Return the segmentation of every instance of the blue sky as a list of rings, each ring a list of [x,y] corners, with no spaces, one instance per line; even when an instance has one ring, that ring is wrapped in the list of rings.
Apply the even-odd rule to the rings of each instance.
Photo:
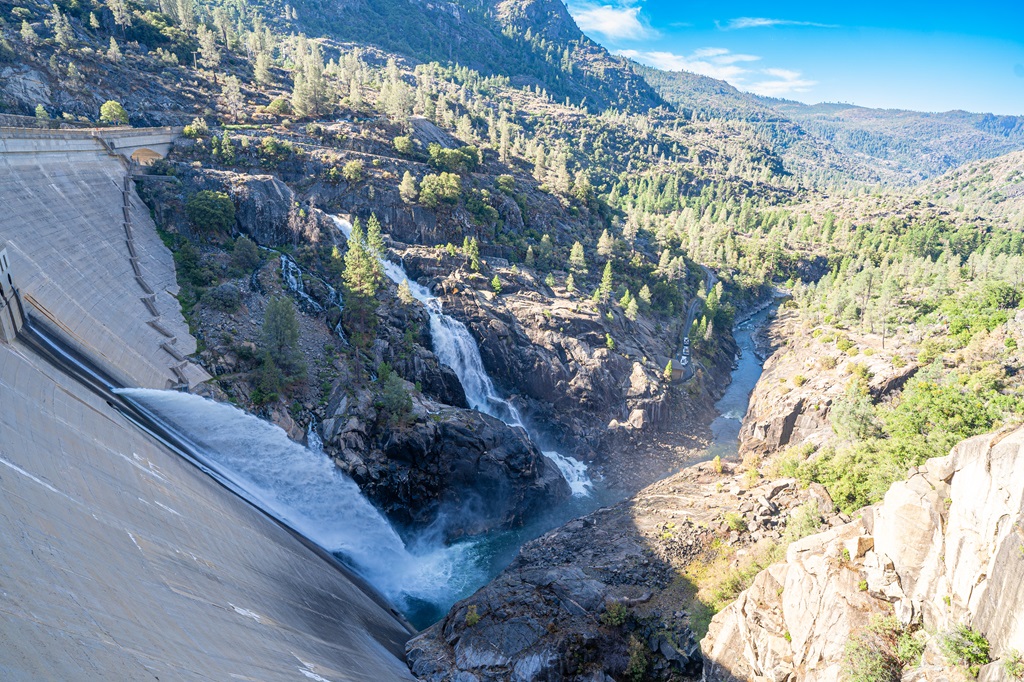
[[[742,90],[806,102],[849,102],[864,106],[932,111],[964,110],[1024,116],[1024,0],[915,3],[873,0],[798,2],[775,2],[639,0],[567,0],[569,8],[583,32],[612,51],[660,68],[691,71],[728,81]]]

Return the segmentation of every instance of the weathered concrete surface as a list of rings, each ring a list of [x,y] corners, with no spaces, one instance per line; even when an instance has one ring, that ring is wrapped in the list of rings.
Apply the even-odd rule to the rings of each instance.
[[[73,679],[86,680],[227,680],[232,679],[297,680],[307,671],[327,680],[409,679],[404,664],[391,651],[400,652],[407,633],[391,615],[298,540],[173,453],[157,445],[98,398],[17,346],[0,345],[0,574],[0,678],[7,680]]]
[[[129,423],[101,399],[17,343],[0,345],[0,679],[7,680],[392,680],[411,679],[400,657],[408,633],[396,618],[338,570],[281,527]],[[124,227],[124,167],[95,140],[42,135],[20,137],[16,152],[0,134],[0,242],[6,242],[15,278],[29,309],[126,385],[163,388],[176,377],[170,368],[181,363],[160,346],[169,338],[149,324],[154,312],[142,302]],[[152,288],[160,325],[175,337],[175,350],[186,355],[196,348],[177,307],[173,262],[142,203],[129,191],[129,214],[138,269]],[[193,384],[206,374],[189,365],[183,370]]]
[[[160,240],[146,206],[131,192],[128,210],[139,271],[153,291],[160,331],[149,323],[155,317],[142,299],[147,294],[137,285],[125,229],[122,191],[125,171],[119,160],[107,153],[102,144],[81,131],[1,131],[0,144],[0,241],[6,241],[16,282],[28,304],[88,355],[96,359],[127,385],[164,388],[180,379],[171,368],[182,363],[160,345],[169,344],[182,356],[195,351],[195,343],[181,317],[172,257]],[[188,363],[181,368],[190,386],[209,378],[203,370]]]

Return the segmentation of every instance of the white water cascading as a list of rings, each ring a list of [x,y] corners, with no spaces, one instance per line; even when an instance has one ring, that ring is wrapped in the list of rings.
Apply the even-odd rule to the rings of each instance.
[[[441,301],[426,288],[410,280],[403,267],[383,258],[381,262],[386,276],[397,284],[407,282],[413,297],[426,305],[430,319],[430,327],[433,349],[439,360],[455,372],[463,387],[470,406],[474,409],[502,420],[508,425],[522,428],[529,433],[517,408],[499,394],[484,367],[478,344],[462,322],[443,313]],[[590,494],[593,484],[588,475],[586,465],[577,459],[552,451],[543,451],[544,455],[554,463],[569,485],[574,496],[586,496]],[[337,228],[349,239],[353,225],[347,221],[336,216],[332,216]]]
[[[282,429],[232,406],[185,393],[147,389],[122,389],[117,392],[155,413],[195,443],[220,475],[234,483],[255,503],[325,549],[345,558],[356,571],[396,604],[408,605],[410,599],[436,604],[448,603],[480,582],[483,574],[475,559],[472,544],[462,543],[446,547],[435,541],[418,546],[407,546],[382,514],[361,493],[357,485],[324,454],[319,438],[311,431],[309,449],[291,441]]]
[[[282,276],[285,286],[304,302],[315,312],[323,312],[324,308],[309,295],[305,288],[302,269],[287,254],[281,253],[280,258]],[[331,285],[318,278],[321,284],[327,289],[330,300],[340,308],[344,309],[344,303],[341,294]],[[348,342],[343,330],[340,318],[333,331],[344,341]]]

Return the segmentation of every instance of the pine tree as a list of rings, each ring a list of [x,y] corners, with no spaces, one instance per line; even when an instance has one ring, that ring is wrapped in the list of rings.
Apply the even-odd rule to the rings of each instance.
[[[663,378],[667,381],[672,379],[673,369],[673,363],[671,359],[670,359],[667,364],[663,372]]]
[[[353,77],[350,82],[349,93],[349,106],[356,109],[360,108],[363,103],[360,84],[357,78]]]
[[[597,252],[600,257],[606,259],[612,256],[615,244],[615,240],[610,235],[606,228],[602,233],[598,241]]]
[[[197,29],[197,36],[199,44],[200,59],[199,60],[203,67],[210,70],[214,70],[219,66],[221,59],[219,48],[216,42],[216,35],[204,25],[200,25]]]
[[[652,299],[652,295],[649,286],[645,283],[638,293],[638,297],[640,301],[645,307],[650,307]]]
[[[89,18],[89,22],[90,28],[94,30],[97,30],[102,27],[95,12],[90,12]]]
[[[583,246],[579,241],[576,241],[571,248],[569,260],[569,263],[572,270],[583,274],[587,274],[587,268]]]
[[[661,254],[657,268],[658,274],[666,275],[669,271],[671,264],[671,255],[669,249],[664,249]]]
[[[254,76],[257,82],[264,85],[271,84],[273,79],[270,69],[271,63],[271,59],[268,53],[262,51],[257,54],[254,69]]]
[[[413,202],[416,200],[418,193],[416,180],[410,171],[405,171],[403,178],[399,186],[400,197],[407,202]]]
[[[224,78],[222,86],[222,95],[226,107],[231,114],[233,121],[237,122],[244,111],[245,100],[241,90],[241,84],[237,77],[232,75]]]
[[[109,47],[106,53],[106,56],[109,61],[116,63],[122,61],[122,54],[114,37],[111,37]]]
[[[535,267],[536,259],[535,253],[532,245],[529,245],[526,254],[524,262],[526,266],[531,268]]]
[[[481,263],[480,261],[479,246],[478,242],[476,238],[472,238],[465,242],[464,243],[464,253],[468,258],[470,262],[470,267],[473,272],[479,271]]]
[[[408,279],[404,279],[398,287],[398,296],[399,300],[406,304],[411,304],[414,300]]]
[[[369,253],[376,259],[383,259],[386,249],[382,235],[382,227],[374,212],[369,219],[367,226],[366,242]]]
[[[609,299],[613,286],[613,279],[612,262],[608,261],[604,269],[599,289],[600,293],[600,297],[603,302]]]
[[[36,120],[40,125],[44,125],[50,120],[50,116],[46,110],[43,104],[38,104],[35,108],[35,116]]]
[[[566,278],[565,287],[567,292],[571,294],[576,290],[574,277],[571,272]]]
[[[298,349],[299,327],[292,301],[286,297],[276,296],[267,304],[262,331],[262,339],[264,348],[274,363],[291,377],[304,372],[301,356]]]
[[[70,49],[74,44],[74,37],[72,29],[68,20],[60,11],[58,5],[54,4],[48,23],[54,33],[54,37],[59,46],[66,50]]]
[[[631,298],[628,303],[625,309],[625,315],[628,319],[632,321],[636,321],[638,317],[639,313],[639,307],[635,298]]]
[[[23,20],[20,33],[22,41],[29,47],[34,47],[38,45],[40,41],[38,36],[30,24],[25,20]]]
[[[107,0],[107,5],[113,15],[116,24],[122,28],[122,32],[131,25],[131,15],[129,9],[125,0]]]

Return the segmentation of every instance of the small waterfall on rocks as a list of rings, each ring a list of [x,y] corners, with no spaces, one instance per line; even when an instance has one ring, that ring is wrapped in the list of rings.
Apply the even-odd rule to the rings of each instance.
[[[471,543],[459,543],[446,547],[434,540],[407,545],[385,518],[362,494],[356,484],[323,453],[322,444],[314,429],[309,432],[310,447],[292,442],[282,429],[234,407],[187,393],[146,389],[121,389],[116,392],[152,411],[195,444],[221,476],[235,484],[253,502],[328,551],[340,557],[393,602],[406,609],[422,603],[448,605],[482,582],[483,574]]]
[[[306,290],[301,268],[287,254],[281,253],[280,257],[282,277],[286,287],[298,297],[302,305],[304,305],[312,312],[320,313],[324,311],[324,307],[311,297]],[[321,279],[317,278],[320,283],[326,288],[330,300],[340,308],[344,309],[344,303],[341,294],[332,286]],[[340,318],[333,331],[347,343],[341,323]]]
[[[403,267],[383,258],[382,265],[386,276],[397,284],[407,281],[413,297],[426,305],[430,318],[430,329],[434,352],[442,363],[453,369],[462,384],[471,408],[502,420],[510,426],[522,428],[529,433],[517,408],[499,394],[483,365],[478,345],[464,324],[452,317],[443,313],[441,301],[426,288],[410,280]],[[593,486],[584,463],[554,451],[544,451],[545,455],[555,464],[569,485],[574,496],[588,496]],[[347,220],[333,216],[336,225],[346,238],[350,237],[352,226]]]

